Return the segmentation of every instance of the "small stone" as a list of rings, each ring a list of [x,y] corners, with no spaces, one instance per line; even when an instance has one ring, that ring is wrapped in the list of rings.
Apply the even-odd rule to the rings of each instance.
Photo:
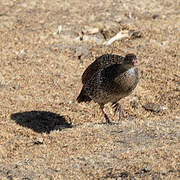
[[[132,32],[128,32],[130,33],[130,37],[133,39],[141,38],[142,37],[142,33],[139,31],[130,31]]]
[[[129,178],[130,180],[134,180],[137,179],[133,176],[129,176]]]
[[[142,169],[139,171],[134,174],[141,174],[149,172],[152,170],[152,167],[148,165],[148,166],[143,169]]]
[[[122,180],[123,178],[122,177],[118,177],[117,180]]]
[[[152,169],[152,167],[148,165],[149,166],[145,167],[143,171],[146,172],[150,172]]]
[[[95,34],[99,32],[99,28],[93,28],[87,27],[81,31],[85,34]]]
[[[12,88],[15,90],[16,90],[20,87],[18,85],[14,85]]]
[[[65,42],[70,41],[70,42],[74,41],[78,41],[79,39],[79,34],[76,32],[72,31],[68,30],[70,31],[61,31],[61,34],[60,32],[59,37],[63,39]]]
[[[38,145],[43,144],[43,138],[40,138],[36,139],[33,143],[34,145]]]
[[[131,104],[132,108],[137,109],[138,107],[138,102],[136,100],[132,100],[131,102],[130,100],[130,106]]]
[[[8,175],[12,174],[12,170],[9,170],[5,173]]]
[[[7,179],[9,180],[13,180],[13,176],[12,175],[8,175],[10,176],[7,176]]]
[[[119,177],[123,178],[127,178],[130,174],[129,172],[121,172]]]
[[[53,34],[56,35],[56,34],[60,34],[60,33],[62,30],[62,26],[60,24],[57,29]]]
[[[155,19],[159,17],[159,15],[157,14],[155,14],[151,16],[153,17],[151,18]]]
[[[62,30],[62,26],[60,24],[58,27],[58,32],[59,34]]]
[[[0,73],[0,84],[4,85],[6,81],[5,80],[4,76]]]
[[[32,180],[32,178],[30,177],[26,177],[22,178],[22,180]]]
[[[83,37],[83,41],[87,41],[92,43],[101,44],[104,42],[104,37],[102,36],[103,37],[98,37],[98,34],[94,35],[84,35]]]
[[[105,40],[107,40],[111,38],[111,33],[110,32],[106,30],[107,31],[104,30],[102,30],[100,31],[103,36]]]
[[[4,85],[0,83],[0,88],[4,88]]]
[[[59,77],[63,75],[59,73],[58,73],[54,75],[57,77]]]
[[[77,57],[86,56],[90,54],[89,47],[90,46],[84,45],[77,47],[75,51],[75,56]]]
[[[120,23],[121,22],[123,17],[121,16],[123,15],[119,15],[118,17],[118,15],[114,17],[115,21],[116,22]]]
[[[159,112],[165,108],[157,104],[152,103],[148,103],[142,106],[145,110],[158,113]]]

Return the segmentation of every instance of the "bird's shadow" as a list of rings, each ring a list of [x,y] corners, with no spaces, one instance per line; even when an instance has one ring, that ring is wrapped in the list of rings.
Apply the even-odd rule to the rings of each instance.
[[[12,114],[11,115],[11,119],[15,121],[18,124],[24,127],[27,127],[39,133],[50,133],[50,131],[59,129],[70,128],[72,127],[71,121],[69,117],[61,116],[52,112],[44,111],[28,111],[24,112],[20,112]]]

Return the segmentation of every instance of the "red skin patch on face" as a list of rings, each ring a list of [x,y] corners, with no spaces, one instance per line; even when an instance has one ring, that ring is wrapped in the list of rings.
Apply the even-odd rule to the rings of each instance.
[[[133,67],[136,63],[136,59],[133,59],[132,61]]]

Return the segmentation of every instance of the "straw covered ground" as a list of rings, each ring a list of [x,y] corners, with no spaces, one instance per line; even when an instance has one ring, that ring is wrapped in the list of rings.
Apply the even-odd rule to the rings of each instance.
[[[64,180],[75,179],[106,179],[110,180],[133,179],[174,179],[180,179],[180,130],[180,93],[180,61],[180,5],[178,0],[161,0],[157,1],[144,0],[140,1],[132,0],[123,1],[117,0],[88,0],[84,1],[78,0],[53,0],[49,1],[41,0],[26,1],[22,0],[1,0],[0,5],[0,125],[0,179],[26,179],[30,180],[39,179],[60,179]],[[120,101],[125,111],[125,118],[115,125],[103,124],[104,120],[98,105],[93,102],[78,104],[76,98],[82,87],[81,76],[86,67],[97,57],[106,53],[118,54],[123,56],[128,53],[136,54],[139,66],[140,81],[133,94]],[[118,117],[113,115],[112,107],[109,103],[106,108],[111,119],[117,123]],[[118,33],[126,37],[111,41]]]

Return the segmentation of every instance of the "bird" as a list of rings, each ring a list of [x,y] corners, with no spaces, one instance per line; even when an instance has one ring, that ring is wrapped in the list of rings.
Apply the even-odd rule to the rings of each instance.
[[[119,120],[124,116],[124,112],[120,104],[119,105],[119,100],[131,94],[136,87],[138,83],[139,79],[138,71],[138,67],[136,55],[132,54],[128,54],[124,57],[119,55],[111,54],[105,54],[95,59],[95,61],[88,66],[82,75],[82,78],[81,78],[83,86],[77,99],[77,103],[85,102],[89,102],[93,100],[96,103],[98,103],[106,121],[107,124],[112,124],[105,110],[104,106],[108,103],[112,103],[112,107],[114,108],[114,114],[119,113]]]

